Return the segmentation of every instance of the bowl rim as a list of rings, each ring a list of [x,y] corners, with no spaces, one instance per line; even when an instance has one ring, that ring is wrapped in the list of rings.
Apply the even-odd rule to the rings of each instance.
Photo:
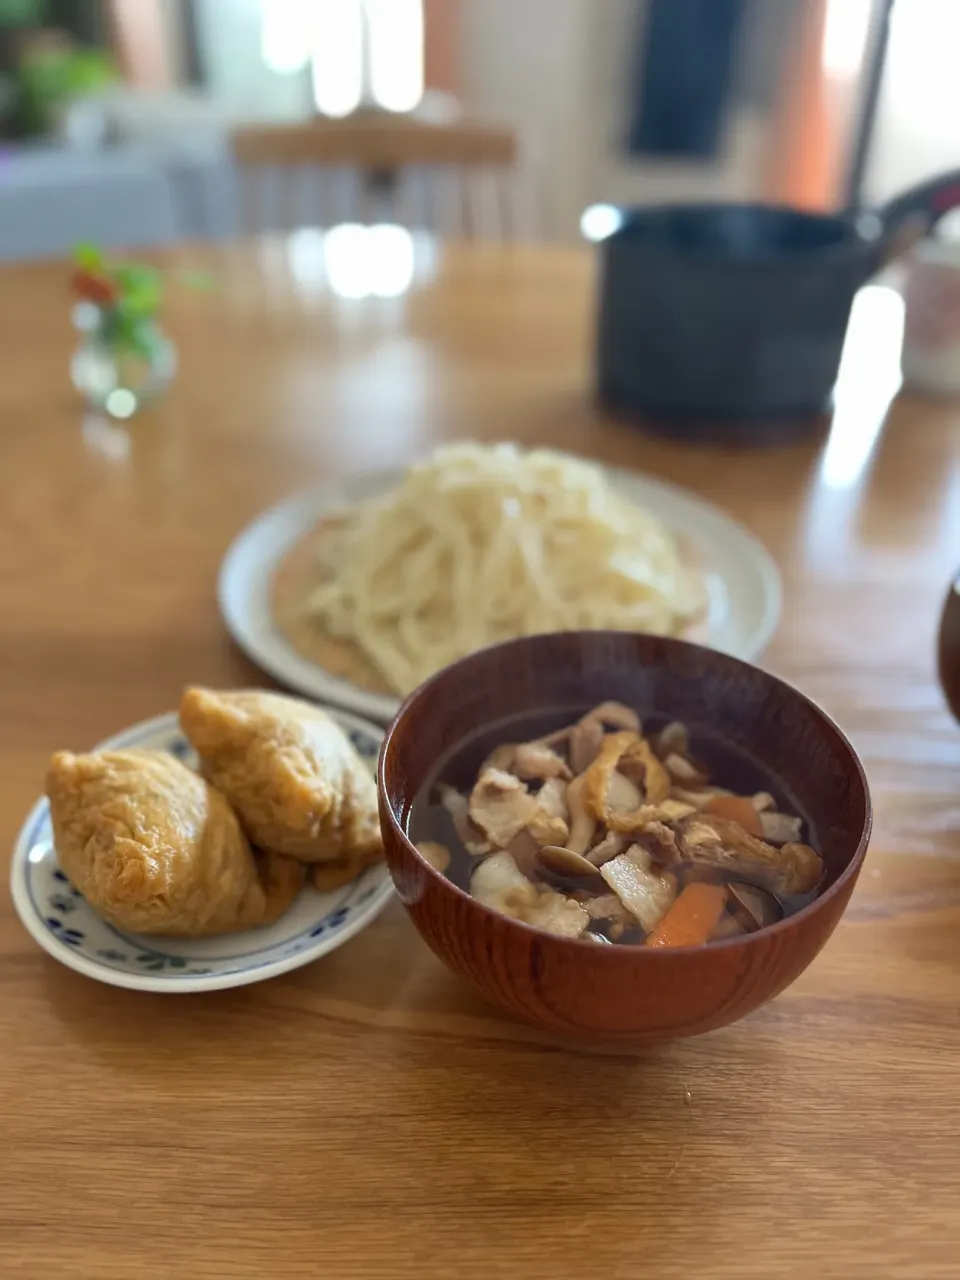
[[[622,947],[602,947],[583,938],[566,938],[551,934],[487,907],[432,866],[420,853],[397,817],[385,780],[386,761],[401,723],[428,693],[454,673],[465,669],[481,655],[507,654],[534,641],[541,641],[549,636],[577,636],[588,639],[634,634],[604,630],[582,630],[545,633],[521,637],[479,649],[434,673],[406,697],[384,733],[377,762],[377,788],[393,832],[426,871],[427,876],[467,902],[471,908],[510,927],[555,944],[584,948],[592,955],[613,957],[629,954],[657,963],[654,957],[689,956],[715,950],[733,950],[756,945],[758,939],[784,933],[796,927],[799,922],[813,918],[858,875],[865,859],[873,829],[873,808],[868,779],[860,756],[840,726],[820,705],[793,684],[763,668],[706,646],[674,637],[649,637],[682,652],[694,653],[757,672],[802,701],[834,732],[853,764],[863,793],[865,812],[859,843],[847,866],[830,887],[797,912],[750,934],[690,946],[646,949],[642,944]]]

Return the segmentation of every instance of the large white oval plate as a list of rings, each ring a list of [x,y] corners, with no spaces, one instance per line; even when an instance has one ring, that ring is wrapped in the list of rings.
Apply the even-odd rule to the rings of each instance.
[[[306,534],[324,512],[383,493],[402,480],[402,469],[367,474],[322,486],[267,510],[238,535],[222,561],[218,587],[220,611],[233,638],[254,662],[286,686],[324,702],[333,702],[385,722],[394,716],[400,701],[392,696],[368,691],[335,676],[298,654],[274,626],[270,605],[271,582],[278,564],[290,547]],[[779,621],[782,592],[779,572],[769,553],[757,539],[719,509],[680,488],[641,474],[603,467],[609,482],[626,498],[654,513],[683,540],[705,575],[709,597],[709,614],[695,639],[745,661],[755,658],[767,644]]]
[[[43,799],[33,808],[17,840],[11,870],[11,893],[21,921],[40,946],[65,965],[88,976],[116,986],[167,993],[196,992],[251,984],[297,968],[331,952],[371,922],[392,897],[392,885],[385,865],[368,868],[349,885],[325,895],[306,888],[281,919],[269,927],[206,939],[173,939],[126,934],[103,921],[73,887],[59,868],[53,844],[48,801]],[[169,751],[194,767],[195,755],[180,730],[175,713],[170,713],[136,725],[100,744],[97,750],[137,747]],[[352,715],[331,710],[373,771],[383,734],[379,728]]]

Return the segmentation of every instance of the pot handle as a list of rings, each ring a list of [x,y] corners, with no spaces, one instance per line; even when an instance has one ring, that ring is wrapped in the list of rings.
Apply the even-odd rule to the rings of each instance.
[[[881,265],[901,255],[931,232],[942,216],[960,206],[960,168],[937,176],[913,187],[888,201],[876,211],[882,226]]]

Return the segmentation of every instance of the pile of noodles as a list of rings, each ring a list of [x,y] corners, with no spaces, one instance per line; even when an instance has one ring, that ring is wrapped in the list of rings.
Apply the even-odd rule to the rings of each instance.
[[[704,593],[699,575],[683,563],[675,537],[657,518],[618,495],[597,466],[544,448],[527,452],[510,443],[492,446],[464,443],[442,448],[429,459],[410,468],[396,489],[341,513],[334,573],[328,558],[302,597],[303,616],[327,635],[353,643],[397,694],[408,692],[441,667],[477,649],[510,638],[548,631],[597,628],[676,634],[703,609]]]

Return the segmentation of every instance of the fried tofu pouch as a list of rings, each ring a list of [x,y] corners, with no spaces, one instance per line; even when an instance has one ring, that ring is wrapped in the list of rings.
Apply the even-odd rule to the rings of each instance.
[[[253,844],[309,862],[359,867],[383,857],[375,783],[369,769],[337,723],[320,709],[297,699],[256,691],[219,692],[189,687],[183,695],[180,711],[181,727],[201,758],[204,775],[227,796]]]
[[[124,931],[186,937],[203,937],[268,924],[283,914],[303,885],[303,868],[297,861],[272,855],[254,855],[226,798],[170,754],[143,750],[121,750],[92,754],[57,753],[50,762],[46,782],[58,859],[63,872],[102,917]]]

